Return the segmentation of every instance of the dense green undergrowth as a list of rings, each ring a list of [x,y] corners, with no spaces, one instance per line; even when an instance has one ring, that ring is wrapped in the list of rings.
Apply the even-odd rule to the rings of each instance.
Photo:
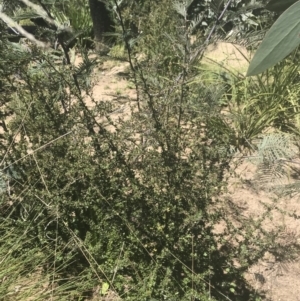
[[[97,300],[104,300],[110,296],[117,300],[260,300],[260,296],[245,282],[244,273],[268,251],[277,250],[276,232],[266,233],[261,224],[270,217],[269,207],[259,220],[235,219],[230,216],[223,205],[222,193],[226,190],[235,154],[252,148],[255,138],[271,127],[280,130],[297,132],[297,116],[298,104],[290,105],[297,97],[297,90],[294,85],[287,89],[283,74],[296,81],[298,72],[288,60],[270,76],[253,80],[233,76],[230,83],[218,80],[209,85],[199,80],[199,62],[204,49],[203,39],[191,45],[190,38],[194,28],[182,9],[170,9],[170,2],[166,0],[153,6],[151,14],[140,19],[143,35],[134,45],[125,39],[131,70],[131,79],[137,91],[136,101],[131,101],[131,119],[114,121],[111,117],[112,106],[95,99],[91,93],[93,68],[97,62],[89,59],[86,50],[81,50],[83,64],[76,68],[57,62],[51,51],[43,51],[30,44],[29,51],[16,48],[3,38],[0,43],[0,83],[2,120],[0,230],[0,300],[27,300],[34,295],[34,300],[82,300],[93,297]],[[95,106],[86,106],[86,94],[90,97]],[[120,13],[120,27],[125,32],[125,21]],[[133,58],[140,52],[144,57],[141,63]],[[108,130],[107,124],[116,128],[114,132]]]

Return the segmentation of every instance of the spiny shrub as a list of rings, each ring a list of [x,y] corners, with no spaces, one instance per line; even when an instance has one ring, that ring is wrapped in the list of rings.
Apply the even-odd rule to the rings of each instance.
[[[107,286],[124,300],[186,300],[193,297],[202,300],[248,300],[255,297],[243,279],[243,273],[263,255],[273,236],[267,238],[260,230],[261,223],[247,223],[245,228],[235,226],[222,209],[220,196],[225,188],[231,159],[229,139],[218,125],[209,121],[219,117],[211,106],[213,96],[190,85],[203,49],[201,43],[190,45],[190,37],[194,24],[188,20],[183,5],[170,10],[170,1],[165,0],[152,7],[151,15],[146,15],[141,19],[144,35],[135,46],[125,39],[136,93],[136,100],[127,100],[131,118],[112,118],[117,103],[108,103],[94,99],[91,88],[91,77],[94,64],[83,51],[83,63],[78,67],[55,63],[51,51],[45,52],[33,47],[16,83],[9,83],[14,89],[9,105],[13,113],[5,138],[10,142],[3,153],[2,172],[13,166],[18,175],[8,180],[9,190],[1,200],[6,209],[1,212],[1,219],[12,219],[17,227],[28,227],[36,232],[31,242],[48,255],[60,248],[60,256],[52,256],[49,262],[68,263],[68,267],[60,270],[58,284],[71,275],[81,275],[86,278],[85,295],[80,289],[81,297],[88,295],[98,284],[103,288],[99,294],[106,295]],[[145,58],[142,63],[134,59],[134,52],[141,52]],[[217,235],[215,229],[223,221],[225,225],[222,234]],[[199,103],[197,115],[191,110],[196,98]],[[120,26],[125,30],[124,23],[120,15]],[[260,232],[253,238],[253,231]],[[87,105],[88,98],[92,105]]]

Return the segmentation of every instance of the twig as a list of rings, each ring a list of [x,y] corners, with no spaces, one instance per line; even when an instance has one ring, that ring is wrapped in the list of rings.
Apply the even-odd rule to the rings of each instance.
[[[126,48],[128,55],[128,62],[129,60],[130,67],[133,73],[135,88],[136,88],[137,98],[138,109],[139,111],[141,110],[140,105],[140,101],[138,83],[135,69],[133,65],[131,52],[131,48],[129,44],[128,38],[125,37],[124,40]],[[114,1],[114,2],[116,6],[116,10],[119,18],[120,24],[122,28],[123,36],[125,36],[125,26],[123,20],[122,14],[121,13],[120,8],[117,1],[115,0]]]
[[[1,12],[0,13],[0,19],[2,19],[9,27],[13,27],[14,28],[25,37],[29,40],[34,43],[39,47],[43,48],[47,48],[50,47],[46,44],[36,39],[33,35],[28,32],[17,23],[5,14]]]
[[[225,6],[222,12],[218,18],[216,22],[210,32],[206,40],[206,43],[208,43],[217,25],[222,18],[224,14],[228,8],[230,4],[232,1],[233,0],[229,0]]]
[[[52,140],[38,148],[34,150],[33,150],[28,154],[24,156],[19,159],[8,165],[4,168],[0,170],[0,171],[4,171],[5,170],[11,166],[24,159],[29,156],[30,156],[34,153],[40,150],[45,148],[54,142],[68,135],[74,131],[70,131]]]
[[[117,272],[118,268],[118,263],[120,260],[121,254],[122,256],[124,246],[124,242],[123,242],[119,256],[117,261],[116,266],[114,270],[114,272],[111,282],[112,283],[114,282],[115,276]]]

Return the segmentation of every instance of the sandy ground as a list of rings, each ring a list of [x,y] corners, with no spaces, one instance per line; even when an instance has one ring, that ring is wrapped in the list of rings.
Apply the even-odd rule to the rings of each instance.
[[[240,210],[240,215],[257,220],[266,212],[263,204],[268,204],[272,207],[278,207],[272,209],[269,217],[264,220],[263,227],[266,231],[271,231],[281,227],[280,233],[277,238],[277,242],[282,246],[288,246],[292,243],[296,243],[300,244],[300,219],[289,217],[286,213],[293,214],[300,216],[299,196],[291,197],[276,198],[275,194],[257,187],[256,170],[256,166],[246,159],[237,170],[238,177],[230,180],[229,193],[224,196],[238,206]],[[258,292],[262,292],[266,294],[265,300],[276,301],[282,301],[286,300],[293,301],[300,301],[300,254],[291,260],[281,260],[268,252],[266,252],[264,258],[257,264],[250,268],[245,276],[248,281]]]

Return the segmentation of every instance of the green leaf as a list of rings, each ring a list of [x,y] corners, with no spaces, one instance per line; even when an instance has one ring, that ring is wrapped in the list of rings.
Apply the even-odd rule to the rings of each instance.
[[[247,76],[252,76],[260,73],[273,66],[277,63],[283,59],[293,51],[300,43],[300,1],[298,1],[284,12],[278,19],[271,28],[266,35],[263,41],[259,47],[252,60],[249,67],[247,72]]]
[[[266,6],[265,8],[271,11],[279,13],[284,11],[296,2],[299,0],[271,0]]]
[[[107,292],[109,288],[109,284],[105,282],[102,284],[101,293],[101,295],[105,295]]]

